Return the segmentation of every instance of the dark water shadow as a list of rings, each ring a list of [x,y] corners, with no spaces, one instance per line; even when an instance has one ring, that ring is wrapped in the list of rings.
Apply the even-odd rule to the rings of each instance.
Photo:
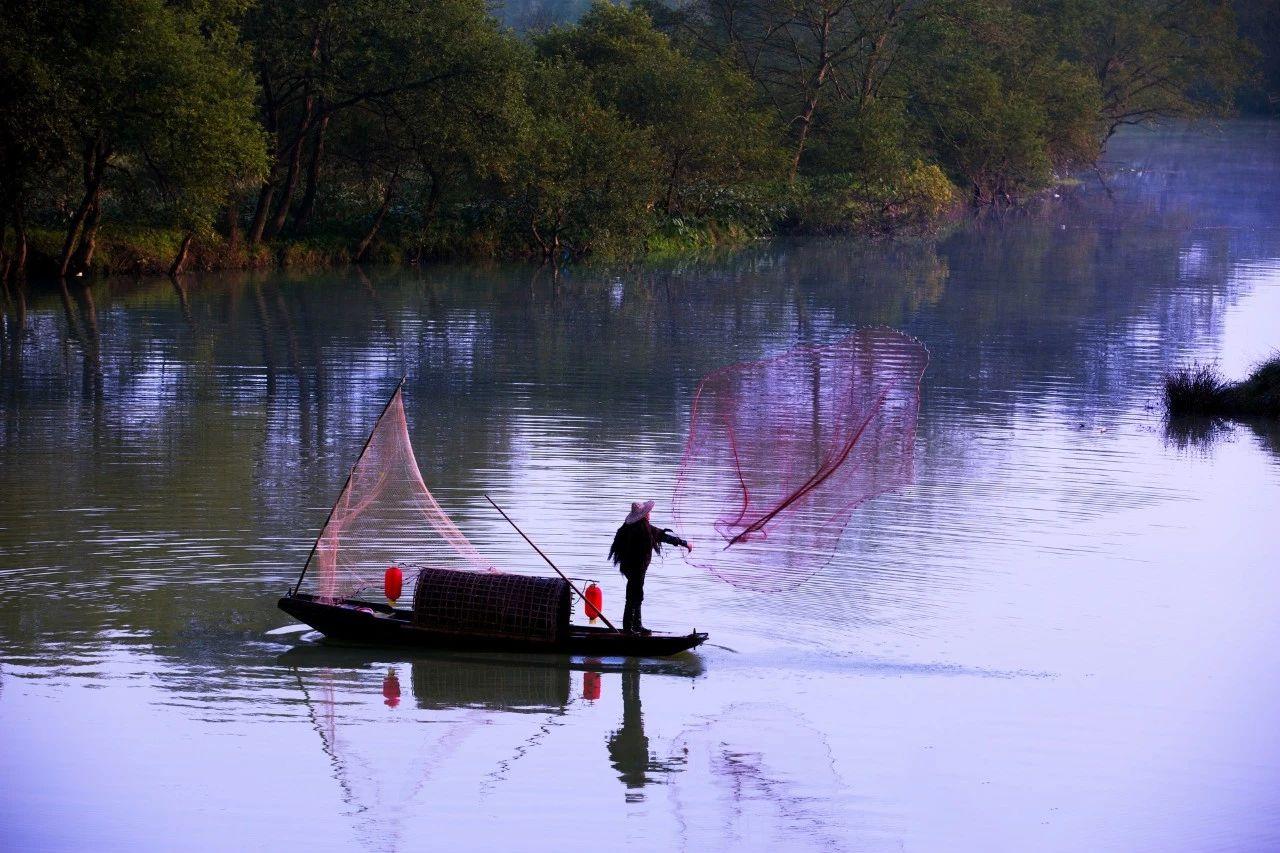
[[[1280,420],[1265,418],[1245,418],[1231,419],[1209,416],[1166,416],[1163,436],[1165,445],[1180,452],[1208,456],[1220,442],[1233,440],[1237,432],[1235,428],[1237,424],[1250,432],[1263,450],[1280,460]]]

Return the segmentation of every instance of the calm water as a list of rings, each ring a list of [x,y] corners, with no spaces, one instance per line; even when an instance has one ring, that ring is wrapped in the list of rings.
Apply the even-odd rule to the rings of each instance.
[[[1092,177],[1034,215],[986,219],[927,240],[877,245],[827,239],[776,244],[716,259],[628,271],[575,271],[557,281],[528,267],[442,267],[136,281],[9,295],[0,347],[0,849],[424,849],[1267,850],[1280,848],[1280,539],[1280,428],[1224,426],[1200,441],[1166,430],[1157,403],[1160,371],[1193,359],[1214,359],[1235,375],[1280,346],[1280,124],[1235,124],[1222,129],[1128,134],[1112,146],[1105,186]],[[290,621],[273,606],[297,572],[372,420],[402,372],[412,435],[428,485],[484,554],[503,566],[538,572],[535,558],[482,499],[488,491],[574,574],[600,579],[609,612],[620,612],[623,586],[602,557],[632,498],[669,500],[695,382],[709,370],[873,323],[904,329],[929,345],[913,486],[859,509],[833,566],[797,590],[770,594],[739,591],[669,556],[650,573],[646,620],[660,628],[710,630],[714,647],[666,663],[414,656],[327,647],[310,635],[267,635]]]

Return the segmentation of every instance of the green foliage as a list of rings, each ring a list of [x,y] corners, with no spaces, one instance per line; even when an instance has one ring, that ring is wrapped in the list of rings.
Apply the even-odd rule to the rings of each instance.
[[[14,0],[0,7],[0,78],[4,83],[0,88],[0,191],[6,217],[32,196],[48,197],[52,191],[56,171],[71,155],[73,94],[68,80],[62,71],[68,61],[61,20],[45,12],[45,4],[34,0]]]
[[[534,41],[541,57],[580,65],[600,106],[614,110],[633,125],[648,132],[658,155],[661,184],[658,205],[666,214],[708,212],[696,208],[699,188],[765,179],[781,170],[784,160],[776,142],[779,130],[769,113],[754,106],[749,80],[722,64],[699,61],[677,50],[666,35],[654,29],[650,17],[644,12],[597,1],[576,26],[552,30]]]
[[[255,177],[263,161],[261,134],[252,118],[253,88],[242,66],[243,54],[225,17],[229,10],[212,3],[179,8],[157,0],[126,0],[103,4],[90,3],[72,11],[70,36],[78,49],[76,59],[66,72],[75,100],[75,130],[79,146],[101,145],[108,170],[117,165],[129,178],[152,181],[152,189],[175,207],[183,224],[206,225],[232,182]]]
[[[175,5],[156,0],[121,0],[111,3],[69,2],[7,5],[3,16],[7,61],[30,87],[3,108],[6,168],[5,193],[16,222],[31,204],[43,218],[60,209],[73,209],[59,267],[66,272],[91,266],[100,222],[111,217],[168,221],[188,231],[206,230],[231,190],[257,177],[263,167],[263,138],[253,114],[254,91],[231,17],[239,11],[237,3],[201,2]],[[10,43],[21,47],[10,55]]]
[[[1232,8],[1216,0],[697,0],[619,5],[597,0],[577,22],[524,38],[500,26],[480,0],[8,0],[0,15],[0,260],[20,268],[25,245],[63,274],[135,263],[152,269],[157,253],[191,254],[193,264],[315,263],[438,254],[525,254],[551,258],[696,248],[769,234],[780,227],[887,230],[925,225],[943,216],[961,196],[976,204],[1014,202],[1095,161],[1108,135],[1125,124],[1225,110],[1253,52],[1236,34]],[[1263,37],[1274,27],[1260,10],[1276,0],[1238,0],[1247,32]],[[47,229],[61,229],[60,246],[50,249]]]
[[[1124,125],[1148,123],[1158,119],[1196,117],[1230,105],[1234,90],[1242,83],[1257,50],[1238,36],[1235,16],[1230,5],[1219,0],[1030,0],[1029,9],[1063,58],[1087,69],[1097,78],[1101,94],[1100,116],[1108,136]]]
[[[652,218],[650,207],[659,179],[657,156],[649,135],[591,97],[583,68],[569,60],[538,61],[531,72],[527,92],[532,119],[520,141],[509,177],[503,182],[499,205],[508,229],[544,257],[554,259],[596,251],[622,251],[637,244],[649,230]]]
[[[935,222],[954,205],[957,195],[955,188],[939,167],[918,161],[898,171],[874,176],[847,174],[827,175],[809,178],[799,183],[796,189],[795,217],[806,226],[823,230],[893,231],[904,228],[926,226]]]
[[[906,108],[906,100],[894,98],[871,101],[860,108],[853,105],[844,105],[823,115],[817,132],[802,161],[802,171],[810,175],[833,174],[848,174],[868,176],[887,171],[895,172],[906,168],[921,155]]]

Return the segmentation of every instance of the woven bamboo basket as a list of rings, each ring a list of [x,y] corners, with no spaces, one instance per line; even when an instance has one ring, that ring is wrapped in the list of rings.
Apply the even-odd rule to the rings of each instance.
[[[552,643],[564,642],[568,634],[571,602],[570,586],[564,579],[528,577],[519,575],[423,568],[416,581],[414,603],[414,622],[429,630],[477,636],[515,638]]]

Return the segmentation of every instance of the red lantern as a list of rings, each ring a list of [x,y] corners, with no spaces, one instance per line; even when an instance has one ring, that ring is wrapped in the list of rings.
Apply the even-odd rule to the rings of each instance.
[[[595,701],[599,699],[601,694],[601,676],[599,672],[591,671],[584,671],[583,676],[583,698],[588,701]]]
[[[384,697],[384,703],[387,707],[394,708],[400,703],[401,691],[400,683],[394,670],[389,670],[384,679],[382,687],[382,693]]]
[[[585,602],[585,613],[591,623],[594,623],[602,614],[602,609],[603,597],[601,589],[593,582],[587,586],[584,594]]]
[[[386,597],[391,605],[394,606],[401,595],[403,584],[403,573],[401,569],[395,566],[391,566],[386,571],[384,578],[384,590]]]

